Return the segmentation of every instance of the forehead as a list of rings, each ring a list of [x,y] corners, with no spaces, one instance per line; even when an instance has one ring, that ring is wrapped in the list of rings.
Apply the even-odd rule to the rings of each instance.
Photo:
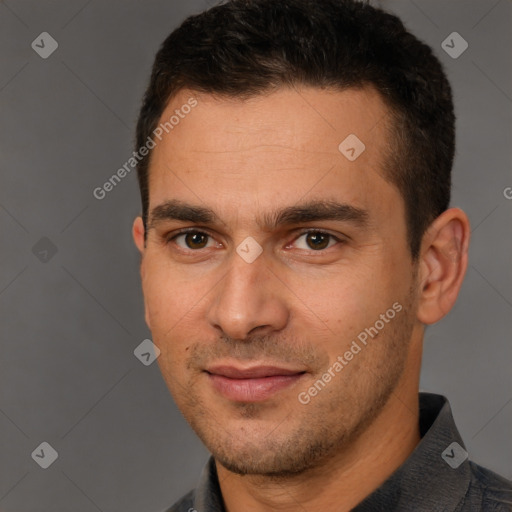
[[[371,145],[381,142],[380,138],[385,136],[383,127],[388,120],[388,109],[380,95],[373,87],[351,88],[345,90],[321,89],[313,87],[281,88],[274,92],[254,96],[248,99],[210,95],[182,89],[170,102],[160,118],[161,125],[174,116],[173,122],[180,121],[171,129],[172,137],[165,137],[165,142],[185,150],[194,150],[200,146],[213,152],[224,151],[237,151],[244,148],[242,137],[257,137],[262,145],[275,146],[281,142],[293,149],[301,146],[310,151],[326,149],[332,153],[347,135],[354,133]],[[202,139],[192,140],[189,136],[192,131],[202,135]],[[186,106],[192,98],[197,102],[197,106],[189,110]],[[226,138],[227,133],[232,137]]]
[[[371,88],[338,91],[314,88],[284,89],[243,100],[234,98],[216,97],[184,89],[171,100],[160,119],[160,126],[166,126],[152,153],[150,169],[150,209],[171,198],[209,206],[217,211],[237,208],[236,215],[253,212],[265,204],[292,204],[309,199],[317,199],[339,193],[339,200],[367,210],[367,202],[374,202],[388,194],[395,203],[401,199],[394,187],[383,178],[382,167],[388,148],[388,109],[377,92]]]

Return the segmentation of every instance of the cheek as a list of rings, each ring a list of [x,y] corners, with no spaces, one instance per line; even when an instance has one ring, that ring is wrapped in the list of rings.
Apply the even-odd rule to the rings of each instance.
[[[188,303],[193,301],[193,288],[189,281],[183,279],[178,272],[161,257],[153,255],[148,257],[145,263],[144,276],[142,283],[146,306],[154,328],[175,322],[177,317],[184,314],[186,310],[193,306]]]
[[[316,280],[311,281],[308,286],[311,291],[308,295],[307,305],[336,325],[345,326],[354,322],[368,314],[375,308],[381,306],[389,292],[383,285],[383,277],[379,269],[380,262],[372,262],[372,264],[364,265],[353,265],[335,269],[323,282],[321,288],[314,284]],[[307,283],[302,283],[303,287]]]
[[[159,276],[149,270],[146,274],[143,284],[144,297],[148,316],[151,322],[152,330],[159,330],[165,321],[172,322],[172,312],[176,310],[172,302],[173,296],[170,291],[170,287],[165,284],[166,282],[161,280]]]
[[[143,289],[147,316],[151,330],[153,341],[161,351],[160,364],[168,368],[175,368],[186,358],[188,346],[196,339],[201,339],[200,329],[205,327],[199,320],[205,318],[204,309],[204,300],[206,300],[203,283],[198,280],[186,278],[169,265],[147,261],[143,283]]]
[[[327,289],[321,290],[316,286],[305,302],[310,310],[315,312],[323,321],[322,325],[327,325],[330,332],[329,336],[332,341],[328,350],[332,359],[347,349],[353,339],[357,339],[358,335],[374,325],[386,311],[390,309],[396,301],[401,301],[404,295],[403,283],[399,282],[400,277],[396,278],[390,275],[393,271],[388,262],[374,260],[371,264],[352,266],[349,271],[340,269],[332,274],[325,282],[329,284]]]
[[[173,283],[169,272],[156,265],[147,265],[142,285],[143,289],[146,313],[146,318],[152,334],[153,341],[158,347],[165,358],[167,358],[167,353],[172,347],[176,346],[175,340],[178,338],[177,334],[181,326],[180,321],[186,314],[187,310],[187,306],[182,289],[179,284]]]

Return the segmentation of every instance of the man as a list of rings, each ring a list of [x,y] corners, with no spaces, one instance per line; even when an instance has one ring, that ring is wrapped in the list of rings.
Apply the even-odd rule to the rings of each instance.
[[[354,0],[232,0],[186,20],[163,44],[156,58],[137,127],[138,171],[143,210],[132,229],[140,254],[146,321],[161,352],[158,365],[178,407],[212,455],[196,488],[168,510],[208,512],[313,511],[450,511],[511,510],[511,482],[469,461],[445,397],[418,393],[424,328],[442,319],[454,305],[467,267],[470,227],[465,212],[450,207],[450,175],[454,152],[454,114],[450,87],[440,65],[429,48],[407,32],[396,17]]]

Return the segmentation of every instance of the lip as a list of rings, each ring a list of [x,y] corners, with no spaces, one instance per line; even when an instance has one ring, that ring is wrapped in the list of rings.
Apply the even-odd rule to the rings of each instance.
[[[214,389],[230,400],[241,402],[256,402],[266,400],[279,391],[285,389],[298,381],[305,374],[305,370],[289,369],[273,366],[258,366],[247,368],[239,368],[232,366],[222,365],[212,367],[205,370],[210,381]]]
[[[206,370],[208,373],[234,379],[251,379],[278,376],[289,376],[304,372],[304,370],[296,369],[286,369],[286,368],[269,365],[263,365],[246,368],[238,368],[234,366],[226,365],[220,365],[211,367]]]

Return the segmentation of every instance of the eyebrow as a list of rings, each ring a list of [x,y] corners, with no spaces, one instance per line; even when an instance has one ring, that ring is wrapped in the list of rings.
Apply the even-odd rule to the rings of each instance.
[[[332,200],[316,200],[285,207],[262,215],[255,220],[262,231],[271,231],[281,226],[318,221],[337,221],[348,222],[363,228],[369,224],[369,215],[367,210],[348,204],[342,203]],[[207,207],[193,205],[176,199],[166,201],[151,210],[148,229],[155,228],[159,223],[173,220],[206,225],[213,225],[224,224],[213,210]]]

